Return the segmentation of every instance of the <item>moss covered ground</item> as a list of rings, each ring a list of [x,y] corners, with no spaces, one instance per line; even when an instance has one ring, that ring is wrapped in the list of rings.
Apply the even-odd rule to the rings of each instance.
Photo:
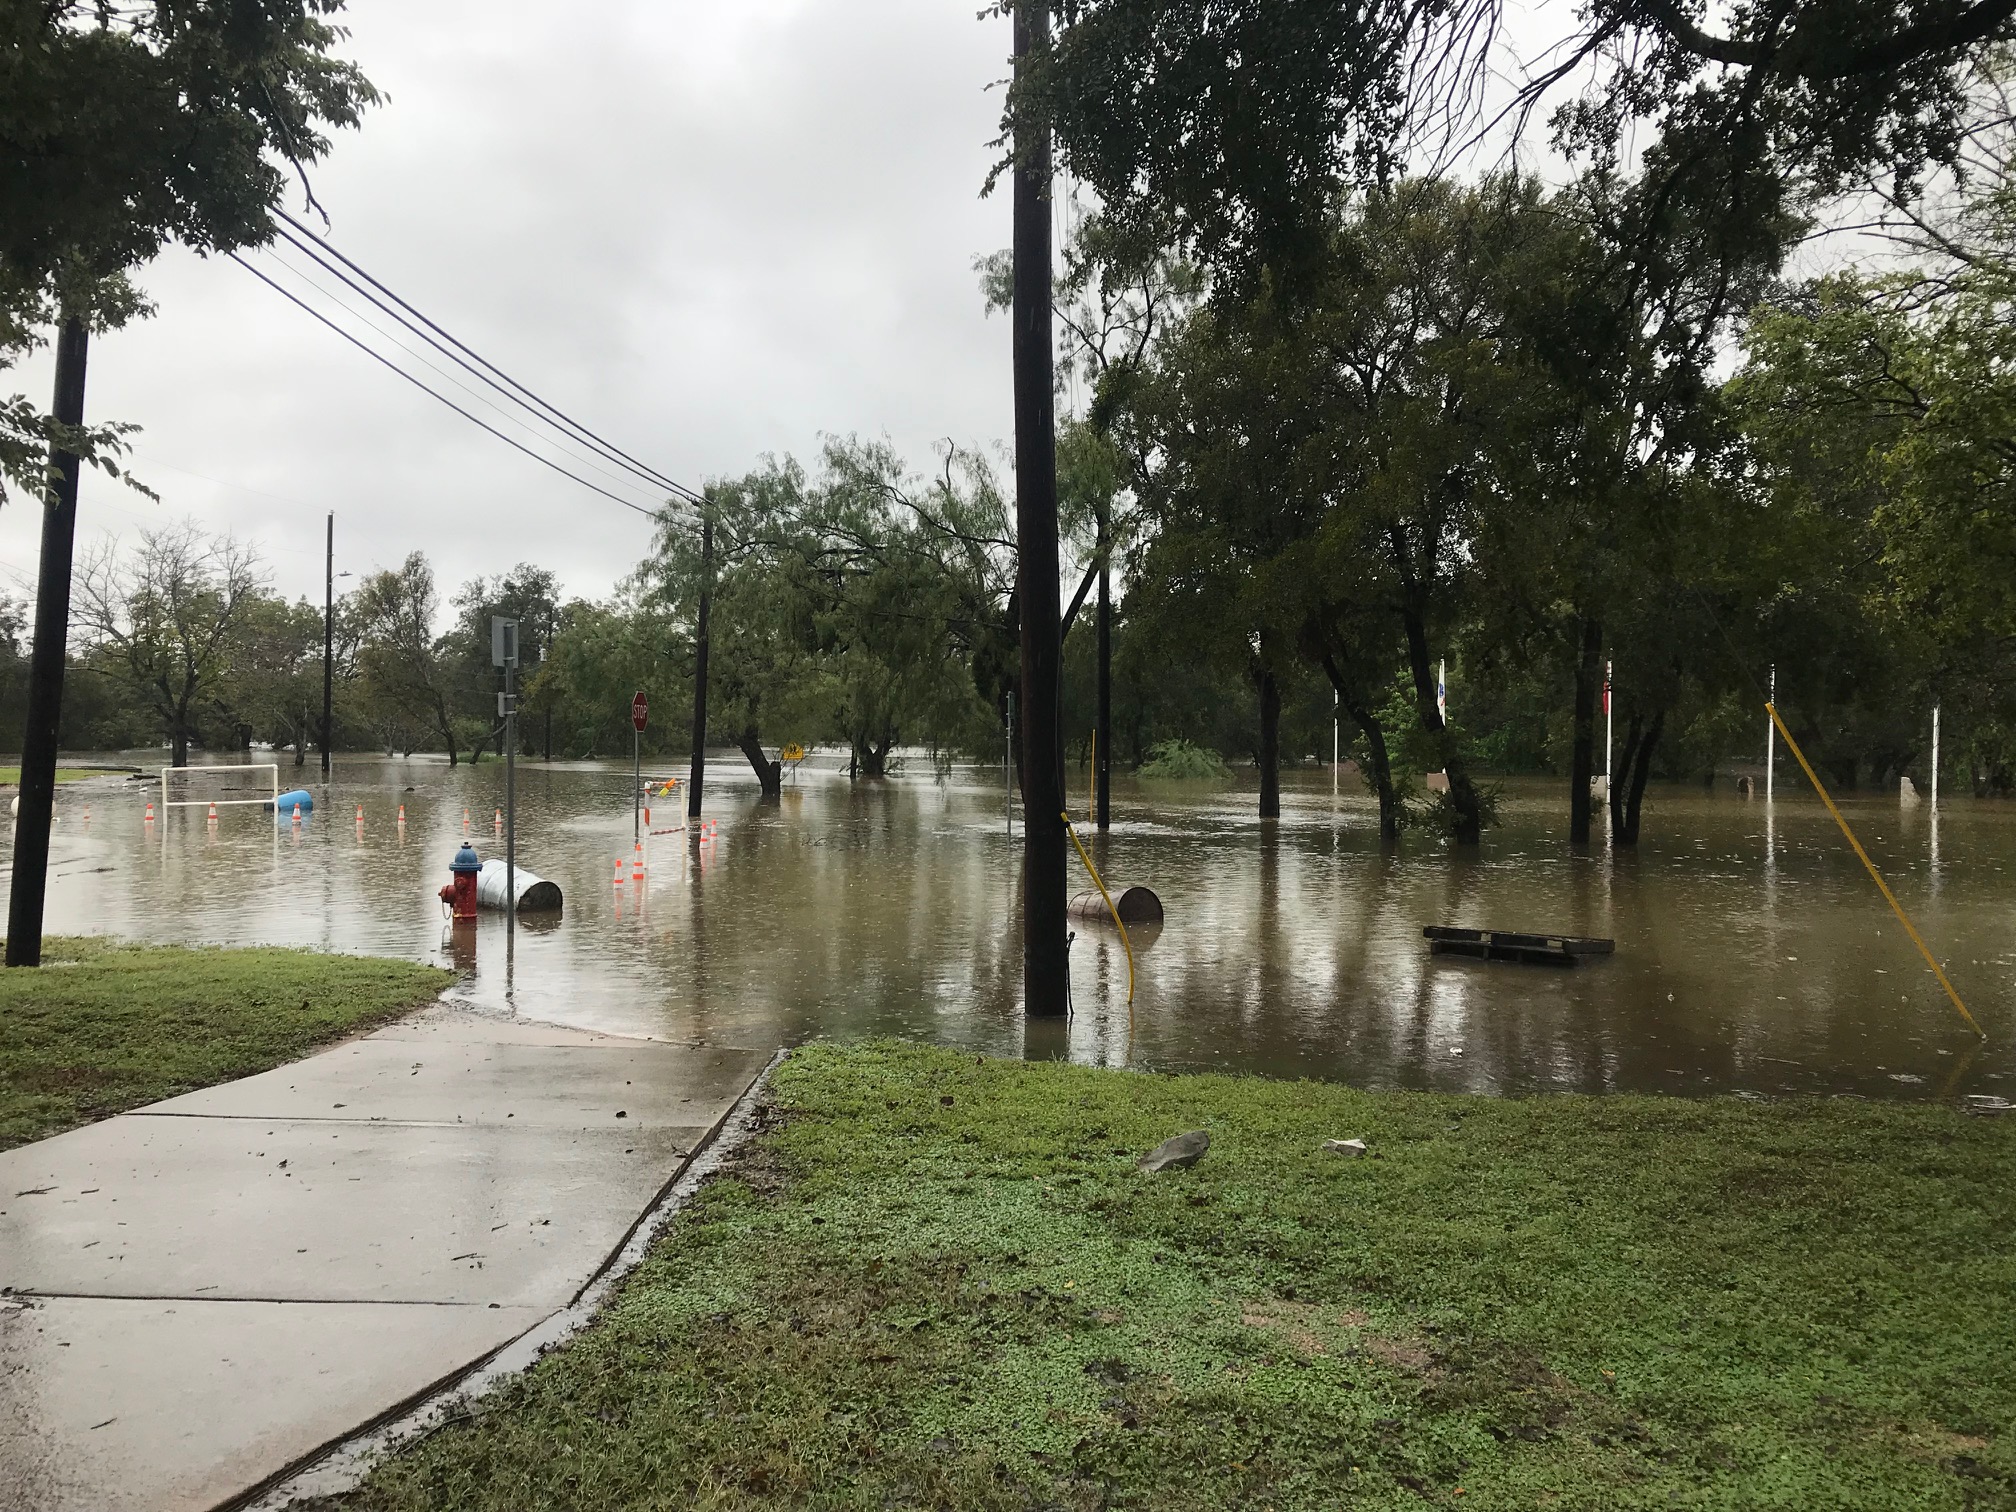
[[[802,1049],[775,1074],[765,1128],[674,1222],[597,1322],[478,1410],[380,1465],[345,1512],[754,1507],[1109,1508],[1983,1508],[2016,1506],[2016,1123],[1930,1105],[1625,1097],[1492,1100],[1213,1076],[1163,1077],[978,1059],[945,1050],[888,1044]],[[1167,1135],[1207,1128],[1212,1149],[1194,1170],[1144,1176],[1134,1159]],[[1323,1153],[1323,1139],[1367,1138],[1364,1160]]]
[[[271,1068],[351,1032],[388,1020],[432,1000],[452,979],[452,973],[408,962],[288,950],[136,946],[97,939],[49,938],[39,968],[0,969],[0,1150],[126,1109]]]

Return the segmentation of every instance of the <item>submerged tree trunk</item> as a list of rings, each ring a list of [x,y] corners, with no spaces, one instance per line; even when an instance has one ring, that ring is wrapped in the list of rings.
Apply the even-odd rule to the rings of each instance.
[[[1570,839],[1573,844],[1585,844],[1590,840],[1592,824],[1591,784],[1594,773],[1594,734],[1602,678],[1601,625],[1593,616],[1582,618],[1580,644],[1575,670],[1570,788]]]
[[[1641,715],[1634,713],[1629,723],[1621,767],[1626,778],[1626,789],[1621,803],[1614,792],[1611,800],[1612,834],[1616,844],[1635,845],[1639,838],[1643,798],[1655,749],[1663,733],[1665,712],[1662,708],[1654,714],[1649,724],[1645,724]]]
[[[872,779],[886,778],[887,772],[887,758],[894,742],[893,735],[885,733],[871,742],[857,737],[853,743],[855,763],[860,776]]]
[[[737,744],[757,776],[762,794],[766,798],[781,798],[782,763],[768,758],[760,741],[757,727],[749,726],[744,729],[738,738]]]
[[[1438,705],[1436,673],[1429,655],[1425,625],[1419,614],[1410,609],[1403,613],[1410,668],[1421,726],[1431,737],[1448,778],[1450,798],[1454,816],[1451,836],[1458,844],[1473,845],[1480,842],[1482,825],[1481,807],[1475,786],[1450,736]]]
[[[1256,674],[1259,697],[1260,728],[1257,757],[1260,777],[1259,815],[1264,819],[1280,817],[1279,768],[1280,693],[1278,680],[1271,667],[1262,666]]]
[[[1381,842],[1397,841],[1400,830],[1401,808],[1393,782],[1390,757],[1383,728],[1365,700],[1346,687],[1342,671],[1334,657],[1325,652],[1321,663],[1337,694],[1340,707],[1350,716],[1365,740],[1368,769],[1379,806]]]

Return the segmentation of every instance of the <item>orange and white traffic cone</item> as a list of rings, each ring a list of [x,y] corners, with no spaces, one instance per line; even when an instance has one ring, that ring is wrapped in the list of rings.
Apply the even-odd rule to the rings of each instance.
[[[147,804],[145,816],[145,822],[152,823],[155,821],[154,803],[150,800]]]
[[[362,825],[364,821],[364,810],[361,803],[356,806],[355,821],[358,825]]]
[[[493,828],[501,833],[503,826],[501,807],[494,810]]]
[[[216,823],[218,819],[217,807],[214,801],[209,804],[207,818],[210,823]]]
[[[621,858],[614,858],[613,868],[612,885],[620,888],[624,882]]]
[[[465,806],[463,818],[463,826],[466,833],[470,826],[470,810]]]
[[[298,825],[302,820],[302,811],[301,806],[298,802],[293,805],[292,822]]]
[[[633,845],[633,866],[632,870],[633,880],[642,883],[646,869],[640,841]]]
[[[401,803],[398,808],[397,823],[403,827],[407,821],[405,805]]]

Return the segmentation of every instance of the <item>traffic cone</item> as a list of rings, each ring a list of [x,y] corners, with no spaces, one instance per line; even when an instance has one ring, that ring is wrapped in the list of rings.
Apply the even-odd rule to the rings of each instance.
[[[145,822],[150,823],[155,821],[154,803],[150,800],[146,806]]]
[[[292,819],[294,823],[299,824],[302,819],[302,811],[300,803],[296,802],[293,807]]]
[[[612,885],[618,887],[622,886],[624,880],[622,870],[621,859],[619,857],[614,859],[613,868]]]
[[[645,864],[640,842],[633,844],[633,880],[640,882],[644,879]]]
[[[218,821],[218,815],[216,805],[214,801],[209,804],[207,817],[209,822],[214,823]]]
[[[364,811],[363,806],[361,803],[356,806],[355,822],[361,826],[364,821]]]
[[[501,832],[503,825],[501,807],[494,810],[493,828]]]
[[[398,808],[397,823],[403,826],[407,820],[405,805],[401,803]]]
[[[463,821],[465,832],[470,828],[470,810],[465,806]]]

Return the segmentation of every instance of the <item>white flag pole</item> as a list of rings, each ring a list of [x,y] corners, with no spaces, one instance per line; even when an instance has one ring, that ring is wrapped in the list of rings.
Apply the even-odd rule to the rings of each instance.
[[[1938,801],[1940,741],[1940,705],[1935,701],[1932,719],[1931,777],[1930,798],[1931,806],[1936,809]]]
[[[1767,718],[1766,801],[1772,800],[1775,766],[1775,723]],[[1775,707],[1775,663],[1770,670],[1769,679],[1770,700]]]

